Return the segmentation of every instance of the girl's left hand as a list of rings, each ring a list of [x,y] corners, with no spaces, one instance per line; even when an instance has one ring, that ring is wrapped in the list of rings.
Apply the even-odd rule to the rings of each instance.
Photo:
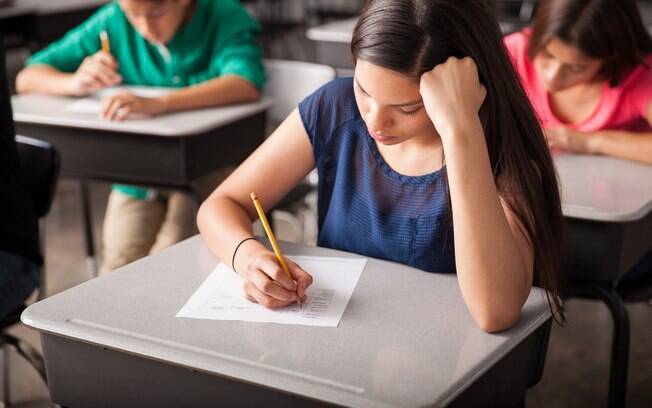
[[[157,115],[162,113],[166,110],[163,101],[159,98],[152,98],[137,96],[127,91],[124,91],[108,97],[103,101],[102,106],[101,118],[111,121],[115,120],[119,121],[123,120],[130,114],[137,113],[149,115]]]
[[[543,130],[549,147],[562,149],[577,153],[592,153],[591,144],[594,138],[593,138],[591,133],[577,131],[567,127],[557,127]]]
[[[450,57],[443,63],[439,64],[421,76],[420,83],[420,92],[422,96],[425,109],[439,134],[444,139],[455,133],[455,131],[478,118],[478,112],[486,96],[486,89],[480,82],[476,64],[472,58],[468,57],[462,58]]]

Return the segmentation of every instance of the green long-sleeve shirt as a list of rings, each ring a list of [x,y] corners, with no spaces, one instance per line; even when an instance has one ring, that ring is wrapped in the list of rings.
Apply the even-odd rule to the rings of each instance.
[[[130,23],[116,1],[105,5],[86,21],[69,32],[60,40],[32,56],[28,61],[28,65],[45,64],[64,72],[75,72],[85,58],[101,50],[100,33],[105,30],[109,36],[111,52],[119,63],[118,70],[123,79],[123,84],[165,87],[184,87],[200,83],[227,74],[239,75],[261,89],[266,78],[261,61],[261,52],[256,40],[260,29],[258,24],[236,0],[196,0],[196,5],[193,15],[178,30],[168,44],[164,46],[153,44],[144,39]],[[148,196],[148,189],[120,185],[114,187],[126,194],[143,199]]]

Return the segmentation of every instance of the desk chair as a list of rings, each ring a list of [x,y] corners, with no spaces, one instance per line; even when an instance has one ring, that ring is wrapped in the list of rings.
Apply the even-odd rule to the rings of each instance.
[[[304,62],[281,60],[265,60],[264,64],[268,77],[263,93],[274,100],[274,104],[269,110],[267,115],[268,121],[267,134],[270,134],[298,105],[302,100],[320,87],[336,77],[336,72],[332,67],[324,65]],[[305,239],[307,222],[302,226],[296,217],[292,216],[288,210],[300,203],[310,192],[314,191],[317,181],[317,174],[315,170],[307,176],[305,181],[296,187],[274,207],[272,214],[272,227],[274,228],[275,220],[282,220],[291,224],[297,235],[299,243]]]
[[[19,159],[37,214],[40,220],[39,233],[39,238],[41,245],[41,254],[44,254],[44,228],[43,217],[49,212],[54,195],[58,176],[60,159],[56,150],[48,143],[26,137],[16,136],[17,147]],[[0,376],[3,377],[2,386],[4,390],[3,404],[10,407],[9,361],[9,350],[11,346],[34,367],[42,379],[46,382],[46,377],[44,363],[41,355],[28,343],[10,334],[5,330],[20,322],[20,315],[26,306],[22,305],[0,323]],[[44,271],[44,266],[41,266],[41,286],[39,290],[39,299],[44,298],[46,281]]]
[[[45,247],[44,242],[45,226],[43,218],[49,211],[55,194],[60,166],[60,157],[56,149],[49,143],[39,140],[23,136],[17,135],[16,140],[19,159],[22,166],[24,176],[39,219],[39,233],[41,256],[45,256]],[[44,298],[46,293],[46,281],[44,273],[45,268],[41,267],[41,274],[39,296],[39,300]]]

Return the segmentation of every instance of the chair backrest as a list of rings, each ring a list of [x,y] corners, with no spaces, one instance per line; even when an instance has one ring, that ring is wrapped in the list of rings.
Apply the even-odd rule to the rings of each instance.
[[[3,153],[9,156],[1,156],[5,160],[12,161],[14,167],[9,167],[5,170],[13,174],[21,170],[25,185],[32,200],[36,214],[39,218],[44,216],[49,211],[56,188],[60,165],[60,156],[53,146],[46,142],[23,136],[15,136],[15,128],[11,108],[11,103],[7,79],[4,43],[2,35],[0,36],[0,136],[8,151]],[[14,138],[16,143],[17,159],[11,145]]]
[[[28,137],[17,135],[16,142],[19,159],[26,181],[29,192],[32,198],[38,216],[43,217],[50,209],[56,188],[60,166],[60,157],[57,151],[50,143]]]
[[[263,93],[274,100],[274,104],[268,112],[268,119],[274,126],[279,124],[306,97],[323,85],[332,80],[336,77],[336,72],[332,67],[325,65],[305,62],[282,60],[265,60],[264,64],[267,74],[267,81]]]

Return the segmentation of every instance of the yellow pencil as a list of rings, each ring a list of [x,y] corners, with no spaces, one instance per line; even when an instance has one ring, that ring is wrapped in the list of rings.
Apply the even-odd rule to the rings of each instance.
[[[275,254],[282,268],[286,273],[291,280],[295,280],[294,279],[289,270],[282,254],[280,248],[272,230],[269,224],[263,209],[258,198],[255,193],[252,192],[250,195],[260,219],[264,229],[271,244],[273,248]]]
[[[101,31],[100,34],[101,47],[103,52],[110,53],[110,48],[109,39],[108,35],[106,31]]]

